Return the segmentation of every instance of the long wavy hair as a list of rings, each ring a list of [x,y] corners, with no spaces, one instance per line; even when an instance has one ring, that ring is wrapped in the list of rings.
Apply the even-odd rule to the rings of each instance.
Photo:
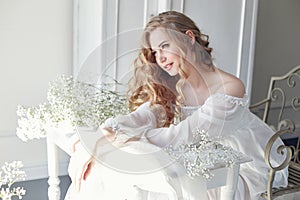
[[[141,104],[149,101],[151,106],[155,104],[159,104],[164,107],[167,117],[165,126],[168,126],[174,122],[174,117],[179,113],[177,107],[181,105],[185,99],[181,89],[189,75],[188,70],[185,65],[186,52],[190,49],[193,52],[192,61],[194,63],[204,64],[208,66],[213,66],[211,56],[212,47],[211,49],[209,46],[208,36],[201,33],[199,29],[196,25],[190,18],[183,14],[175,11],[167,11],[151,18],[146,25],[142,35],[142,40],[141,49],[137,57],[134,62],[134,76],[129,82],[129,89],[128,93],[129,106],[132,111],[136,110]],[[149,39],[151,32],[158,28],[162,28],[171,41],[175,42],[178,48],[181,60],[180,63],[178,75],[172,77],[157,64],[151,48]],[[189,37],[183,37],[188,30],[193,32],[196,44],[192,44]]]

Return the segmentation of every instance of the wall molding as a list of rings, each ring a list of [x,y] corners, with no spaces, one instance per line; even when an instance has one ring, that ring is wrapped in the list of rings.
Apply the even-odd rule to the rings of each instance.
[[[16,135],[15,131],[0,131],[0,145],[2,149],[5,149],[5,151],[1,151],[0,162],[0,166],[6,162],[11,162],[15,160],[22,161],[24,165],[22,169],[25,171],[26,175],[25,181],[47,178],[49,177],[48,172],[48,166],[47,149],[46,138],[31,140],[27,142],[24,142],[20,139]],[[68,175],[68,170],[69,156],[60,149],[59,154],[58,175],[61,176]]]
[[[29,164],[24,166],[23,168],[26,174],[26,178],[25,181],[28,181],[40,179],[49,178],[48,171],[48,163],[46,162],[40,162],[42,163],[37,163],[30,165]],[[59,171],[58,175],[61,176],[69,175],[68,174],[68,170],[67,172],[69,161],[60,161],[58,165],[59,167]]]
[[[254,57],[256,37],[257,11],[258,13],[258,4],[257,0],[244,0],[243,3],[242,24],[241,27],[241,36],[240,40],[242,44],[239,49],[238,66],[237,76],[243,80],[246,86],[246,91],[250,100],[251,96],[252,80],[253,75]]]

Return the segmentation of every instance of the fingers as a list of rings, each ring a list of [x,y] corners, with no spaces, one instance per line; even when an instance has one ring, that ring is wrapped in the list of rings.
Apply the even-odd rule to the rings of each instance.
[[[86,170],[85,171],[83,175],[83,180],[86,180],[91,171],[92,167],[94,164],[94,163],[92,160],[88,165]]]
[[[80,141],[75,142],[74,144],[75,150],[70,160],[68,169],[69,175],[72,181],[76,191],[80,192],[82,181],[86,180],[91,171],[92,165],[93,167],[94,162],[92,162],[92,154],[96,155],[95,154],[96,149],[97,151],[97,147],[101,147],[112,142],[115,138],[115,132],[111,130],[107,130],[103,129],[102,128],[104,136],[96,141],[95,149],[90,149],[90,150],[94,151],[90,153],[85,149]]]
[[[75,176],[76,176],[75,181],[75,189],[78,193],[79,192],[81,187],[81,183],[83,179],[85,173],[89,164],[85,164],[85,165],[79,168]]]
[[[103,128],[102,131],[106,139],[110,142],[111,142],[115,139],[116,135],[115,131],[111,128]]]
[[[77,134],[74,134],[74,135],[70,137],[68,141],[69,148],[71,152],[72,155],[74,153],[76,149],[76,145],[80,142],[80,140]]]
[[[79,138],[78,140],[75,141],[72,146],[72,152],[74,153],[76,150],[77,146],[80,142]]]

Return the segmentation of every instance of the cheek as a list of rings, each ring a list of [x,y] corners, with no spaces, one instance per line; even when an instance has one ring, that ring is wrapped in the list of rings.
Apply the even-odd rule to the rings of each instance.
[[[173,61],[176,61],[179,65],[180,61],[180,56],[177,54],[172,54],[171,56]]]
[[[180,57],[180,55],[178,51],[176,50],[171,50],[170,52],[169,50],[169,55],[174,58],[179,59]]]
[[[175,56],[179,57],[180,55],[180,50],[176,48],[170,48],[169,50],[169,54],[170,53],[174,56]]]
[[[176,76],[179,72],[179,66],[175,66],[174,69],[175,74]]]

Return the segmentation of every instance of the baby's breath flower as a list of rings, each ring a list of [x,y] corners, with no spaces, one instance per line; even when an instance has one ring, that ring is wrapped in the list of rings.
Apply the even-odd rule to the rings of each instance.
[[[20,170],[20,168],[24,166],[23,165],[21,161],[14,161],[10,163],[6,163],[1,167],[0,172],[0,199],[7,200],[11,200],[12,196],[16,196],[20,199],[22,199],[22,196],[25,195],[26,190],[22,187],[11,188],[13,184],[17,181],[20,181],[25,180],[26,175],[24,171]]]
[[[18,119],[17,135],[21,140],[25,141],[33,139],[38,139],[47,136],[47,127],[58,127],[63,124],[67,124],[75,130],[75,126],[88,126],[95,127],[100,125],[108,118],[120,114],[124,114],[128,112],[125,95],[115,91],[113,88],[119,83],[115,82],[108,84],[93,84],[77,81],[71,76],[60,75],[56,80],[51,82],[47,95],[48,102],[35,106],[30,107],[18,106],[17,111]]]
[[[207,132],[196,127],[196,128],[193,132],[193,138],[192,142],[187,144],[183,143],[175,147],[171,146],[166,147],[165,150],[170,156],[174,160],[180,163],[185,167],[187,175],[192,178],[200,176],[206,179],[212,179],[213,175],[210,169],[217,164],[222,163],[229,167],[233,165],[243,157],[241,153],[236,151],[230,147],[223,145],[219,142],[222,138],[213,137],[209,136]]]

